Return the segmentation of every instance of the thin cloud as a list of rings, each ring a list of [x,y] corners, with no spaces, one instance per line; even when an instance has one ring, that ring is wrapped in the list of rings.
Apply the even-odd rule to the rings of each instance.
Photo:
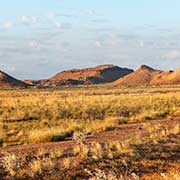
[[[5,29],[11,29],[13,26],[13,22],[10,21],[6,21],[3,26]]]
[[[162,57],[165,59],[173,60],[180,59],[180,50],[173,50],[164,55]]]
[[[47,17],[49,20],[53,20],[58,16],[57,13],[53,12],[49,12],[51,13],[48,13]]]
[[[139,47],[142,48],[144,47],[144,41],[142,39],[139,43]]]
[[[36,48],[35,49],[39,48],[39,43],[37,41],[33,40],[29,42],[29,46],[32,48]]]
[[[49,14],[48,12],[47,19],[52,21],[56,19],[57,18],[61,17],[70,18],[75,17],[75,15],[68,13],[62,13],[50,12]]]
[[[68,48],[70,45],[71,44],[65,41],[61,43],[61,46],[64,48]]]
[[[37,64],[40,65],[47,65],[49,62],[49,60],[43,59],[45,60],[39,60],[41,61]]]
[[[16,71],[16,68],[13,66],[8,66],[7,69],[7,71],[11,73]]]
[[[99,48],[103,46],[101,41],[96,41],[95,44],[95,46]]]
[[[133,40],[138,39],[138,36],[137,35],[123,34],[117,34],[117,38],[120,38],[122,40],[127,40],[125,41],[129,40]]]
[[[107,19],[95,19],[91,20],[91,22],[95,23],[99,23],[97,24],[102,23],[108,23],[110,21]]]
[[[68,30],[66,29],[71,29],[72,28],[72,24],[71,23],[67,23],[55,22],[55,25],[57,28],[65,30],[65,29]]]
[[[84,12],[86,15],[93,16],[98,14],[94,11],[96,10],[88,10]]]
[[[24,15],[20,17],[20,20],[22,24],[27,25],[33,25],[37,24],[38,20],[39,19],[35,16],[26,16]]]

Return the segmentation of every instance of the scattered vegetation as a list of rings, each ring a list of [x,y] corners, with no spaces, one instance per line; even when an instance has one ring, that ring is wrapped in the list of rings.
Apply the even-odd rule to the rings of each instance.
[[[24,156],[19,157],[14,154],[5,154],[3,160],[3,164],[10,177],[12,177],[15,179],[31,179],[29,178],[38,179],[44,177],[45,180],[52,176],[53,173],[55,173],[57,177],[54,179],[70,179],[79,174],[76,174],[80,171],[85,176],[84,179],[94,180],[107,180],[111,179],[116,180],[123,180],[125,179],[130,180],[149,179],[148,178],[169,179],[167,178],[175,179],[179,177],[179,170],[173,168],[167,164],[163,164],[163,167],[170,168],[165,171],[161,171],[158,173],[151,174],[151,176],[148,175],[143,177],[138,169],[143,167],[142,166],[145,162],[147,157],[154,159],[154,156],[159,156],[160,159],[166,151],[164,148],[162,151],[162,145],[157,152],[150,153],[146,152],[148,150],[153,152],[153,147],[162,143],[164,144],[170,138],[172,142],[172,137],[177,136],[179,138],[180,131],[179,124],[171,128],[166,130],[162,129],[161,125],[155,125],[147,123],[144,123],[144,125],[146,136],[139,138],[139,134],[134,135],[134,137],[128,137],[121,141],[115,141],[103,143],[93,142],[87,142],[82,133],[77,134],[83,137],[83,141],[79,142],[79,138],[74,140],[77,144],[68,150],[63,151],[59,148],[50,150],[43,148],[39,148],[39,151],[29,157],[30,156]],[[69,172],[74,168],[77,172],[74,175]],[[160,155],[156,155],[159,151]],[[63,174],[66,170],[67,174]],[[70,173],[68,178],[66,175]],[[176,153],[179,153],[178,149]],[[59,177],[60,173],[62,177]],[[79,170],[75,168],[80,168]],[[177,144],[180,142],[176,142]],[[104,164],[105,166],[103,170]]]
[[[15,177],[17,173],[20,166],[19,158],[14,154],[7,153],[3,158],[3,163],[4,167],[12,178]]]
[[[167,87],[163,89],[159,87],[144,87],[144,89],[139,88],[95,88],[82,89],[76,89],[44,90],[36,90],[0,91],[0,122],[3,123],[6,130],[5,141],[17,142],[17,144],[22,144],[44,142],[51,142],[63,140],[68,137],[72,137],[72,133],[81,131],[87,134],[116,129],[115,128],[120,124],[154,119],[174,117],[180,115],[180,94],[178,91],[178,87]],[[0,134],[0,141],[2,145],[2,139]]]
[[[174,180],[179,179],[180,175],[179,155],[180,141],[180,124],[171,119],[179,116],[180,112],[180,89],[177,87],[145,87],[141,88],[137,87],[108,88],[100,87],[81,88],[49,90],[36,90],[0,91],[0,126],[2,130],[0,133],[0,178],[5,176],[5,179],[49,179],[68,180],[72,179],[83,180],[125,180],[143,180],[158,179],[163,180],[170,179]],[[21,144],[36,147],[29,152],[15,152],[7,153],[8,146],[17,146]],[[69,144],[66,148],[66,141],[59,145],[53,146],[54,143],[43,144],[47,142],[54,142],[66,140]],[[166,119],[167,125],[165,126],[158,122],[154,123],[153,119]],[[114,133],[115,139],[105,140],[109,133]],[[122,127],[126,128],[127,125],[127,130],[126,134],[120,133]],[[131,124],[133,133],[129,133],[128,128]],[[107,136],[102,136],[107,133]]]

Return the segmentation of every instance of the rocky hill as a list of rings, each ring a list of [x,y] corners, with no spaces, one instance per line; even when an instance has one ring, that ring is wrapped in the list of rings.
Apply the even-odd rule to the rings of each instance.
[[[28,85],[26,83],[19,80],[18,80],[2,71],[0,71],[0,88],[12,88],[23,87],[27,87]]]
[[[115,85],[142,85],[151,84],[152,79],[153,81],[154,76],[158,75],[163,71],[156,70],[148,66],[144,65],[142,65],[139,69],[130,74],[119,79],[112,83]]]
[[[175,71],[172,71],[162,72],[158,74],[155,76],[154,77],[151,82],[151,84],[156,85],[175,85],[180,84],[180,69],[179,69]]]
[[[154,69],[146,65],[141,65],[141,66],[138,70],[134,71],[130,69],[126,68],[122,68],[117,66],[109,65],[102,65],[93,68],[75,69],[64,71],[61,72],[50,78],[46,80],[38,80],[40,81],[28,80],[24,82],[31,85],[33,85],[36,87],[55,87],[62,86],[83,85],[100,84],[104,84],[108,86],[111,85],[115,86],[128,85],[175,85],[180,84],[180,69],[179,69],[175,71],[163,71]]]
[[[61,72],[50,78],[51,79],[36,81],[25,81],[37,86],[50,87],[62,86],[71,85],[81,85],[100,84],[105,83],[112,82],[128,74],[133,72],[133,70],[125,68],[121,68],[117,66],[111,65],[103,65],[92,68],[76,69],[75,69],[64,71]]]

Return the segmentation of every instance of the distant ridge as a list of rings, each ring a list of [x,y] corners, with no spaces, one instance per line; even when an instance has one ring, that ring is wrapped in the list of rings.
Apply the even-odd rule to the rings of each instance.
[[[91,68],[77,69],[73,69],[65,71],[63,71],[50,78],[51,79],[36,81],[28,81],[35,85],[37,86],[50,87],[62,86],[71,85],[81,85],[100,84],[105,83],[112,82],[128,74],[133,72],[133,70],[125,68],[121,68],[117,66],[106,64],[105,65],[101,65],[96,67]]]
[[[102,65],[94,67],[81,69],[74,69],[63,71],[58,73],[54,76],[48,79],[42,80],[28,80],[22,81],[18,80],[11,76],[1,71],[0,72],[0,88],[26,87],[30,86],[43,88],[65,86],[83,85],[104,84],[102,85],[107,86],[136,85],[180,85],[180,68],[175,71],[163,71],[154,69],[146,65],[141,65],[139,69],[135,71],[127,68],[123,68],[109,64],[104,64],[106,65]]]
[[[2,71],[0,71],[0,88],[9,88],[22,87],[26,87],[29,86],[25,83],[19,80],[18,80]]]
[[[148,66],[144,65],[142,65],[139,69],[128,75],[123,77],[124,78],[121,78],[112,83],[114,85],[144,85],[151,84],[151,82],[155,75],[156,75],[162,72],[163,71],[157,70],[156,70]]]
[[[179,69],[175,71],[172,71],[162,72],[158,74],[152,79],[151,84],[156,85],[175,85],[180,84],[180,69]]]
[[[112,85],[118,86],[121,85],[175,85],[180,84],[180,69],[179,69],[175,71],[166,71],[156,70],[148,66],[144,65],[142,65],[139,69],[128,75],[113,82]]]

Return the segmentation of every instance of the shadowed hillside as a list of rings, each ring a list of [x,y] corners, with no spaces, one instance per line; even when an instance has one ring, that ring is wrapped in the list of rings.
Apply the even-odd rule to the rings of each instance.
[[[29,86],[25,83],[21,81],[16,79],[9,75],[1,71],[0,72],[0,88],[11,88],[22,87],[26,87]]]
[[[60,72],[51,78],[46,80],[34,81],[25,81],[27,82],[34,85],[39,86],[52,87],[68,85],[82,85],[99,84],[103,83],[112,82],[128,74],[133,72],[133,70],[125,68],[121,68],[117,66],[111,65],[103,65],[92,68],[78,69],[74,69]]]

